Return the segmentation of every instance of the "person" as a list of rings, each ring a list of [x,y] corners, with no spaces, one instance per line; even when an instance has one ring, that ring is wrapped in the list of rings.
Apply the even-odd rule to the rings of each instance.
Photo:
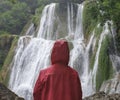
[[[57,40],[54,44],[51,55],[51,65],[47,68],[43,70],[41,70],[37,80],[35,84],[34,90],[33,94],[34,100],[82,100],[82,92],[80,80],[77,72],[69,66],[68,67],[69,57],[69,53],[68,42],[65,40]]]

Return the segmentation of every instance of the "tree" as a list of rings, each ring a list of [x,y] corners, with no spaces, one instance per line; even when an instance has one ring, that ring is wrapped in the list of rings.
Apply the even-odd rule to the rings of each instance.
[[[13,6],[11,2],[7,1],[1,1],[0,4],[0,13],[4,13],[6,11],[10,10],[12,7]]]
[[[22,3],[26,3],[29,7],[30,9],[30,11],[33,15],[35,12],[35,10],[38,6],[38,0],[17,0]],[[45,0],[41,0],[43,1]]]
[[[4,31],[12,34],[21,34],[19,33],[23,30],[22,29],[29,19],[29,7],[24,3],[17,3],[13,5],[11,9],[6,11],[3,13],[1,13],[0,18],[0,31]]]
[[[104,21],[109,20],[113,20],[114,24],[118,27],[116,28],[120,28],[120,16],[119,18],[120,14],[120,1],[118,0],[98,0],[99,2],[99,9],[102,11],[101,14],[102,19],[104,19]]]

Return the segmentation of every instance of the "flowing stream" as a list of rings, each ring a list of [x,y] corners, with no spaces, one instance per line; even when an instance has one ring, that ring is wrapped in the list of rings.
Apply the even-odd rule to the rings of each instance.
[[[83,31],[82,20],[82,14],[84,6],[83,4],[67,4],[67,9],[66,11],[67,15],[62,20],[61,17],[57,12],[56,7],[57,9],[58,4],[53,3],[48,5],[44,8],[40,22],[40,27],[37,34],[37,37],[33,37],[35,36],[33,35],[30,36],[28,30],[26,34],[26,36],[21,36],[18,42],[18,44],[15,55],[13,60],[12,67],[11,76],[10,74],[9,88],[17,94],[22,97],[26,100],[31,100],[33,99],[32,95],[35,82],[38,76],[41,69],[48,68],[46,67],[50,65],[50,58],[51,50],[55,41],[56,40],[62,38],[67,39],[73,46],[74,47],[70,49],[70,60],[69,65],[75,69],[76,69],[79,74],[81,81],[83,93],[83,97],[87,96],[95,92],[93,81],[93,76],[95,77],[96,75],[98,62],[98,58],[101,46],[102,41],[108,28],[107,27],[107,23],[105,26],[102,33],[101,34],[100,39],[98,45],[98,49],[96,53],[96,60],[94,64],[94,68],[92,72],[89,67],[89,59],[90,51],[94,49],[95,48],[96,40],[94,34],[94,30],[90,37],[86,45]],[[74,6],[77,7],[77,8],[76,15],[74,11]],[[30,27],[31,28],[33,32],[33,29],[31,25]],[[30,28],[29,30],[31,32]]]

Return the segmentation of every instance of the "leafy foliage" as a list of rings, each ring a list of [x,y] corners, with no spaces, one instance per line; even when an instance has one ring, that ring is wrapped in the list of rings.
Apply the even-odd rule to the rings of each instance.
[[[85,0],[38,0],[38,1],[40,5],[43,4],[47,4],[55,2],[56,3],[66,3],[70,2],[75,3],[80,3],[84,1]]]
[[[97,2],[94,0],[93,1],[89,1],[85,2],[85,4],[83,14],[83,30],[85,34],[85,36],[89,37],[87,36],[92,32],[94,28],[97,24],[99,11],[98,12]]]
[[[5,13],[3,12],[8,11],[8,8],[10,10],[11,9],[13,4],[11,2],[7,1],[1,1],[0,4],[0,14]]]
[[[119,21],[120,19],[119,15],[120,17],[120,1],[118,0],[98,0],[99,2],[99,8],[101,11],[101,16],[104,20],[103,21],[109,20],[113,20],[115,24],[116,24],[120,23]]]
[[[99,9],[101,10],[101,14],[99,15],[101,15],[100,19],[102,23],[103,21],[103,23],[107,20],[112,20],[116,28],[116,31],[117,35],[116,36],[117,48],[119,52],[120,55],[120,1],[118,0],[98,0],[99,2]]]
[[[0,11],[3,11],[1,12],[0,13],[0,33],[1,35],[3,31],[13,34],[19,34],[21,31],[23,27],[29,19],[29,9],[25,3],[18,3],[14,4],[14,5],[10,3],[11,4],[7,7],[6,9],[6,7],[1,10]],[[7,5],[10,4],[7,2],[2,2]]]
[[[27,4],[27,5],[30,9],[30,13],[33,14],[35,13],[35,9],[39,6],[38,4],[38,0],[18,0],[19,2]]]

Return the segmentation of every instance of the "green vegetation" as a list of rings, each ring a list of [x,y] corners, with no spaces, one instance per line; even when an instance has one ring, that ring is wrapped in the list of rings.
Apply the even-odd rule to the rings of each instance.
[[[119,29],[118,33],[115,38],[116,38],[116,44],[117,50],[120,56],[120,31]]]
[[[94,64],[95,60],[95,56],[97,48],[98,48],[98,44],[100,36],[100,35],[102,32],[103,27],[99,25],[100,26],[96,26],[94,29],[94,33],[96,34],[94,34],[96,38],[96,43],[94,51],[93,50],[90,54],[90,68],[93,69]]]
[[[92,54],[90,58],[91,58],[90,61],[90,68],[93,69],[95,60],[95,54],[96,53]]]
[[[103,26],[106,21],[111,20],[112,20],[114,24],[114,28],[116,29],[116,33],[117,33],[115,37],[117,48],[117,50],[120,56],[120,16],[119,18],[120,14],[120,4],[119,0],[86,0],[85,2],[85,6],[83,16],[83,28],[85,35],[86,38],[88,38],[90,33],[92,32],[94,28],[97,24],[98,23],[99,23]]]
[[[80,3],[84,0],[38,0],[38,3],[40,7],[42,4],[47,5],[45,4],[54,3],[52,2],[57,3],[65,3],[69,2],[76,3]]]
[[[114,24],[119,27],[117,28],[120,28],[120,16],[119,18],[120,14],[120,1],[118,0],[98,0],[99,2],[99,8],[102,12],[101,13],[101,19],[102,17],[101,21],[105,22],[107,20],[113,20]]]
[[[4,63],[1,70],[0,71],[0,82],[4,82],[6,85],[8,80],[9,75],[9,71],[10,67],[9,67],[12,61],[14,54],[14,53],[17,43],[19,37],[15,35],[12,35],[14,36],[10,36],[13,38],[11,42],[11,45],[9,46],[11,46],[8,53],[7,52],[7,56],[5,58]]]
[[[3,82],[7,87],[8,85],[8,83],[10,75],[9,76],[10,72],[10,67],[9,67],[13,59],[15,51],[19,37],[17,36],[15,36],[13,42],[12,40],[12,44],[8,54],[6,58],[4,63],[2,72],[5,74],[3,74],[4,76],[3,80],[4,78]],[[5,72],[7,73],[4,73]]]
[[[99,6],[98,4],[100,11],[101,9],[100,18],[101,22],[103,23],[107,20],[112,20],[116,29],[116,32],[117,34],[115,38],[116,38],[117,46],[117,48],[120,55],[120,1],[118,0],[98,0],[99,2]]]
[[[11,46],[11,45],[13,38],[11,35],[7,34],[2,34],[4,35],[0,35],[0,69],[1,69],[4,61],[8,53]]]
[[[20,3],[24,3],[28,5],[27,6],[31,9],[30,10],[29,12],[32,14],[34,14],[37,7],[39,7],[38,2],[40,0],[16,0],[20,2]]]
[[[99,37],[102,32],[103,28],[100,24],[98,27],[96,25],[95,32],[95,37]]]
[[[42,12],[42,11],[44,7],[45,6],[40,6],[40,7],[36,9],[35,15],[33,15],[32,20],[32,21],[35,25],[36,28],[39,24]]]
[[[1,4],[0,11],[0,34],[4,34],[4,32],[10,33],[13,34],[20,34],[21,31],[23,27],[27,22],[29,19],[29,7],[26,7],[28,6],[24,3],[20,3],[12,4],[8,2],[10,1],[6,1],[2,3],[0,3]]]
[[[98,17],[99,13],[97,5],[97,2],[94,0],[92,1],[86,1],[85,4],[83,14],[83,30],[85,34],[85,37],[88,37],[88,34],[89,36],[97,24],[98,22]]]
[[[102,85],[103,81],[107,80],[112,77],[113,73],[113,69],[109,56],[109,47],[108,49],[110,42],[110,37],[106,36],[106,37],[102,43],[102,44],[99,57],[99,59],[98,63],[99,61],[98,68],[96,79],[96,89],[99,90],[101,85]]]

